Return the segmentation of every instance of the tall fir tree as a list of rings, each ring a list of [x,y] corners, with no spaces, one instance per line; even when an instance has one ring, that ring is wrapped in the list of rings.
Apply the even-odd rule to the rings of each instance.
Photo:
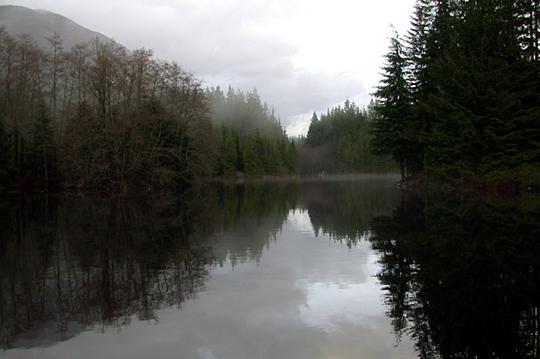
[[[378,101],[377,111],[379,112],[374,123],[373,132],[375,136],[373,141],[373,145],[376,152],[383,154],[391,154],[399,164],[402,177],[404,178],[408,177],[411,162],[411,158],[414,154],[411,150],[411,144],[407,137],[407,127],[411,112],[411,95],[406,76],[406,61],[402,44],[399,37],[396,33],[391,40],[390,49],[386,56],[386,63],[383,67],[382,81],[375,94]]]
[[[488,175],[498,171],[513,171],[522,167],[537,168],[540,157],[540,70],[538,63],[538,0],[494,1],[417,0],[407,38],[406,59],[407,67],[405,79],[409,82],[409,109],[405,100],[398,111],[397,93],[407,94],[407,81],[402,80],[400,44],[395,38],[391,40],[391,51],[387,56],[382,85],[376,93],[379,102],[375,125],[375,148],[380,151],[390,153],[407,168],[406,172],[414,174],[422,168],[426,179],[429,172],[440,178],[462,178]]]

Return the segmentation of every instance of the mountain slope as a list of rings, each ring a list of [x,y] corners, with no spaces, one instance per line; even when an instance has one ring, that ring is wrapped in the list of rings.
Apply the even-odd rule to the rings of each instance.
[[[96,38],[103,42],[111,42],[113,40],[102,34],[85,28],[65,17],[45,10],[36,10],[20,6],[2,5],[0,8],[0,27],[4,27],[11,35],[27,34],[35,41],[37,45],[43,48],[48,46],[47,38],[52,36],[55,31],[63,38],[63,45],[66,50],[79,43],[92,41]]]

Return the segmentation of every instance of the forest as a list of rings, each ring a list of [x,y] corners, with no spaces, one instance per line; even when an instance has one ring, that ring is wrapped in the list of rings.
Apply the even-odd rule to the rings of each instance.
[[[512,183],[529,188],[540,185],[540,173],[538,165],[540,158],[540,21],[538,0],[504,1],[417,0],[409,32],[402,38],[396,33],[391,42],[382,71],[383,78],[375,94],[377,116],[373,125],[373,147],[376,152],[391,155],[398,162],[403,179],[419,178],[458,182],[481,180]]]
[[[14,37],[1,29],[0,41],[0,189],[19,192],[50,191],[69,189],[104,191],[126,191],[128,186],[147,189],[184,187],[197,178],[217,176],[233,176],[239,172],[249,175],[283,175],[295,173],[297,165],[295,145],[287,137],[277,117],[260,99],[256,91],[245,94],[230,88],[225,97],[219,88],[204,89],[199,80],[176,64],[154,59],[152,51],[144,49],[129,51],[118,44],[95,41],[64,50],[60,36],[56,33],[48,39],[48,50],[40,49],[26,36]]]
[[[210,103],[212,123],[220,129],[220,154],[216,174],[222,176],[229,176],[239,173],[250,176],[293,174],[297,172],[297,154],[294,140],[289,140],[280,122],[273,110],[269,109],[267,104],[262,103],[256,90],[251,91],[246,94],[229,86],[226,96],[220,87],[208,89],[207,94]]]
[[[129,186],[149,189],[187,186],[198,178],[306,175],[401,171],[403,181],[427,181],[459,183],[509,183],[528,190],[540,186],[540,40],[538,0],[503,1],[417,0],[409,30],[403,37],[395,32],[385,58],[380,85],[375,90],[371,104],[365,110],[349,100],[320,114],[314,113],[307,135],[293,139],[288,137],[275,111],[261,100],[256,90],[245,92],[229,87],[225,93],[220,87],[204,88],[200,80],[177,64],[159,60],[147,49],[129,50],[117,44],[95,41],[64,49],[59,34],[51,34],[46,49],[38,47],[27,35],[14,37],[0,29],[0,191],[30,192],[69,189],[125,191]]]
[[[318,115],[314,113],[306,136],[301,138],[301,145],[298,150],[300,169],[301,173],[311,175],[325,173],[337,174],[358,173],[379,173],[396,172],[398,167],[396,163],[389,155],[373,153],[373,122],[378,115],[373,104],[366,109],[361,109],[353,102],[346,100],[344,104],[328,109],[326,113]]]

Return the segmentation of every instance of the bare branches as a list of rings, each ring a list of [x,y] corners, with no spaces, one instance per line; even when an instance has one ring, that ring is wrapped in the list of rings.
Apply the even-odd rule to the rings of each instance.
[[[19,182],[26,176],[36,177],[32,170],[32,164],[25,150],[35,136],[33,123],[40,112],[39,104],[46,104],[49,130],[55,129],[55,150],[47,153],[58,157],[42,162],[59,165],[62,174],[60,178],[69,186],[98,188],[124,188],[127,182],[140,182],[150,186],[188,180],[198,175],[209,173],[208,163],[213,163],[207,157],[216,153],[212,151],[213,129],[208,118],[208,110],[204,92],[199,81],[176,64],[155,60],[151,50],[141,49],[128,53],[124,47],[114,43],[102,43],[97,39],[88,44],[78,44],[66,53],[62,46],[62,40],[57,33],[48,38],[50,47],[45,51],[39,50],[27,37],[13,38],[0,28],[0,116],[11,151],[10,158],[19,175]]]

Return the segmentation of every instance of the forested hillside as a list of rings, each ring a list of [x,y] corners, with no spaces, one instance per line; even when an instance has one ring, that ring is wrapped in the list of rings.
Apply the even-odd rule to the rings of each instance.
[[[314,113],[306,136],[299,151],[299,157],[302,172],[308,174],[318,174],[323,172],[332,173],[360,173],[387,172],[395,170],[397,167],[395,163],[389,156],[374,154],[372,150],[372,132],[373,122],[377,114],[373,110],[373,106],[366,109],[361,109],[353,102],[345,101],[344,105],[331,108],[324,114],[318,115]]]
[[[496,1],[417,0],[411,28],[404,39],[396,35],[392,40],[383,71],[383,81],[376,93],[378,114],[374,125],[375,143],[376,152],[390,154],[399,162],[403,178],[419,177],[461,181],[481,178],[519,182],[527,187],[540,183],[539,167],[540,153],[540,21],[538,0]]]
[[[12,36],[2,29],[0,37],[0,188],[21,191],[47,191],[63,188],[74,188],[90,190],[125,190],[129,184],[149,188],[172,187],[188,183],[198,177],[235,174],[238,170],[254,175],[295,173],[296,169],[296,153],[275,116],[262,105],[255,92],[246,97],[238,91],[228,106],[220,110],[214,106],[216,91],[205,91],[198,80],[175,63],[169,63],[155,59],[150,50],[141,49],[128,52],[124,47],[111,42],[103,43],[97,40],[65,49],[61,38],[57,33],[48,38],[48,48],[42,51],[29,37]],[[219,121],[230,116],[232,121]]]

